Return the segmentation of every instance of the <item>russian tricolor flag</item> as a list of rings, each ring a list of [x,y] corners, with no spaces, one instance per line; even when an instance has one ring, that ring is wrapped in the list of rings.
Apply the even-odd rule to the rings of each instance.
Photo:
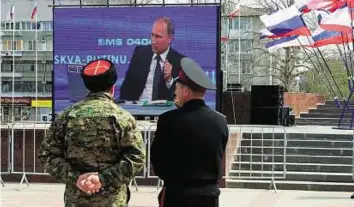
[[[261,35],[260,33],[260,39],[267,38],[276,38],[277,36],[266,29],[264,29],[260,31]]]
[[[308,2],[302,3],[304,5],[300,6],[300,11],[302,11],[304,13],[310,12],[310,11],[323,9],[333,12],[337,9],[343,6],[347,3],[347,0],[309,0]]]
[[[349,8],[346,6],[339,9],[325,17],[324,16],[322,20],[320,23],[320,27],[323,29],[333,31],[337,31],[347,33],[352,33],[352,23],[351,16],[349,12]]]
[[[9,21],[14,19],[15,10],[15,7],[16,6],[12,5],[7,15],[7,19],[6,17],[7,21]]]
[[[314,31],[312,36],[313,38],[314,43],[314,47],[320,47],[333,44],[342,44],[350,42],[352,42],[351,34],[341,33],[343,32],[333,31],[324,30],[321,28],[319,28]]]
[[[301,13],[298,8],[294,5],[290,7],[283,10],[279,10],[269,15],[262,15],[260,18],[261,20],[265,25],[269,32],[270,32],[279,37],[283,37],[295,35],[311,36],[311,33],[306,26],[303,21],[301,17]]]
[[[31,15],[31,19],[34,20],[35,20],[35,19],[37,12],[37,2],[36,2],[32,11]]]
[[[292,36],[286,37],[270,42],[269,41],[266,45],[267,50],[272,53],[273,52],[281,48],[292,47],[312,47],[313,43],[313,41],[308,37],[296,35]]]

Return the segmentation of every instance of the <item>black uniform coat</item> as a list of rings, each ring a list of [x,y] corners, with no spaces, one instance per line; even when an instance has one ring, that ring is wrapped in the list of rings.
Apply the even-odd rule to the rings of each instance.
[[[203,201],[216,204],[207,206],[217,206],[219,193],[218,182],[222,176],[222,161],[228,138],[228,131],[227,122],[224,116],[214,111],[207,106],[203,100],[195,99],[184,104],[181,108],[169,111],[160,116],[157,124],[157,128],[151,148],[151,160],[154,172],[160,178],[164,180],[165,190],[165,203],[164,207],[175,206],[189,206],[188,201],[191,205],[206,206]]]

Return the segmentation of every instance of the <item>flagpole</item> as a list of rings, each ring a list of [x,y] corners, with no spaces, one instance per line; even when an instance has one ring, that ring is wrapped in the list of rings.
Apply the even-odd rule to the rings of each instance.
[[[239,46],[238,58],[239,60],[238,66],[239,70],[238,72],[239,74],[238,79],[238,83],[241,84],[241,29],[240,24],[241,22],[240,23],[241,8],[239,4],[238,19],[238,28],[239,32],[238,34],[239,38],[238,42]]]
[[[269,85],[273,85],[272,82],[273,84],[272,73],[273,68],[271,67],[273,67],[272,63],[273,65],[272,55],[270,55],[270,63],[269,78]]]
[[[35,121],[38,121],[38,45],[39,47],[38,40],[38,24],[37,20],[38,8],[37,2],[36,0],[35,7],[36,11],[35,16],[36,32],[35,30],[35,42],[36,46],[35,55],[35,78],[35,89],[36,87],[35,94],[36,99],[35,116]]]
[[[14,95],[15,77],[15,12],[12,10],[14,6],[12,6],[10,12],[13,12],[12,16],[13,16],[12,20],[13,26],[12,30],[13,28],[12,49],[13,62],[12,73],[12,113],[11,111],[12,118],[12,122],[13,124],[15,120],[14,117],[14,99],[15,93]]]
[[[2,123],[3,117],[4,117],[2,108],[1,104],[2,96],[2,56],[0,55],[0,156],[2,155],[2,145],[1,147],[2,139]],[[2,36],[0,35],[0,52],[1,55],[2,53],[3,47],[2,40]],[[5,187],[2,178],[0,173],[0,182],[3,187]],[[1,4],[0,7],[0,23],[2,22],[1,19]],[[0,172],[2,172],[2,166],[0,163]],[[2,33],[1,29],[1,25],[0,27],[0,34],[1,34]]]
[[[2,123],[2,121],[4,118],[3,110],[1,105],[2,95],[2,56],[0,56],[0,127]],[[2,36],[0,35],[0,55],[1,54],[3,50],[3,45]],[[0,10],[0,23],[2,22],[1,17],[1,7]],[[0,34],[3,32],[1,30],[1,25],[0,27]],[[0,139],[1,137],[1,131],[2,131],[0,128]],[[1,168],[1,164],[0,166]]]

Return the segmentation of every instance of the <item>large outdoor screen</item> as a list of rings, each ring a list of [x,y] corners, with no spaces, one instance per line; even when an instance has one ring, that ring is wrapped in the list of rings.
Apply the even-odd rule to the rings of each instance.
[[[173,81],[181,70],[180,63],[181,58],[186,56],[191,58],[201,65],[210,79],[216,83],[218,71],[218,18],[219,13],[218,6],[197,6],[193,7],[179,6],[169,7],[81,8],[57,8],[53,9],[54,17],[54,54],[53,93],[54,113],[59,113],[72,104],[85,98],[88,93],[80,76],[80,72],[85,64],[96,59],[108,59],[114,63],[118,73],[118,79],[115,90],[115,99],[121,102],[122,107],[135,115],[158,115],[175,107],[172,103],[174,87]],[[205,99],[207,104],[215,110],[216,104],[216,91],[208,91]],[[161,72],[159,82],[159,87],[153,87],[155,83],[154,72],[159,68]],[[163,100],[159,105],[150,101]]]

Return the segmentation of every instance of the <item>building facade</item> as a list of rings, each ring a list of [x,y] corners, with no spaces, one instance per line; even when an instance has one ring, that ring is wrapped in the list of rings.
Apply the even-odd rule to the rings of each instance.
[[[48,6],[47,1],[38,1],[37,8],[37,19],[31,19],[31,15],[34,8],[34,1],[14,0],[3,0],[1,3],[1,29],[0,33],[1,37],[1,76],[1,92],[0,96],[1,100],[1,113],[3,122],[22,121],[49,121],[51,114],[52,75],[53,59],[52,16],[51,10]],[[10,16],[12,5],[14,8],[14,13],[11,20]]]
[[[259,17],[267,12],[265,9],[246,7],[248,6],[240,6],[239,13],[233,17],[223,16],[221,24],[222,32],[221,30],[222,42],[222,63],[221,61],[222,69],[227,72],[225,76],[227,83],[241,83],[245,89],[250,90],[252,85],[270,85],[277,84],[278,80],[274,78],[271,65],[272,65],[272,60],[266,51],[265,42],[259,39],[260,30],[264,29],[264,25],[261,21]]]
[[[23,121],[50,121],[52,114],[52,81],[53,59],[53,29],[52,6],[54,1],[56,5],[79,5],[81,1],[81,5],[103,5],[107,3],[107,0],[54,0],[1,0],[1,11],[0,50],[1,54],[0,59],[1,70],[0,77],[1,86],[0,91],[0,113],[2,122]],[[128,0],[109,0],[110,4],[129,4],[136,1]],[[31,19],[32,14],[35,4],[37,8],[36,18]],[[14,12],[12,20],[10,16],[12,6],[14,6]]]

